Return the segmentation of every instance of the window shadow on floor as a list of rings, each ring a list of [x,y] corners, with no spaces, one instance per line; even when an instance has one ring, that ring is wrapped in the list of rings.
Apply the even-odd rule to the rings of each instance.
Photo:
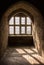
[[[26,47],[28,48],[22,47],[24,48],[19,47],[21,48],[8,48],[5,53],[0,63],[0,65],[44,65],[41,60],[42,59],[38,59],[36,56],[39,54],[34,50],[36,49],[30,48]],[[41,57],[39,56],[38,56],[39,58]]]

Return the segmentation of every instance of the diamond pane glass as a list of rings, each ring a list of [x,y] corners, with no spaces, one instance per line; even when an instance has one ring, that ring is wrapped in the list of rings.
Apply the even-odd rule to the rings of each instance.
[[[31,26],[27,26],[27,34],[31,34]]]
[[[21,17],[21,24],[24,25],[25,23],[25,17]]]
[[[19,25],[20,23],[20,17],[15,17],[15,25]]]
[[[21,34],[25,34],[25,26],[22,26],[21,29]]]
[[[15,34],[20,34],[20,27],[19,26],[15,26]]]
[[[27,25],[31,25],[31,20],[28,16],[27,19]]]
[[[9,34],[14,34],[14,26],[9,26]]]
[[[12,18],[9,20],[9,25],[14,25],[14,17],[10,17]]]

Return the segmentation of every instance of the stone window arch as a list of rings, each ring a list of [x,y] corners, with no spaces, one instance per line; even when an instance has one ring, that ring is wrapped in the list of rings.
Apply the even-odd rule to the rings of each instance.
[[[9,23],[9,35],[32,35],[32,22],[33,18],[30,13],[29,14],[26,10],[22,9],[18,9],[18,10],[12,12],[9,16],[9,21],[8,19]]]

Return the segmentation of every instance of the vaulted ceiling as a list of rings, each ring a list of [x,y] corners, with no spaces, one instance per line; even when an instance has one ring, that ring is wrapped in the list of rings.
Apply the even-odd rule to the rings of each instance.
[[[14,4],[19,1],[25,1],[33,5],[40,11],[44,18],[44,0],[0,0],[0,19],[3,14],[7,9],[7,8],[13,4]]]

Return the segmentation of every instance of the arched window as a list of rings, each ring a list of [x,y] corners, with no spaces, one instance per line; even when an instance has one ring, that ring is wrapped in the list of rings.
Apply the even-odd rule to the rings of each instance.
[[[9,23],[9,35],[31,35],[32,33],[32,21],[29,16],[25,17],[27,16],[14,16],[10,18]]]

